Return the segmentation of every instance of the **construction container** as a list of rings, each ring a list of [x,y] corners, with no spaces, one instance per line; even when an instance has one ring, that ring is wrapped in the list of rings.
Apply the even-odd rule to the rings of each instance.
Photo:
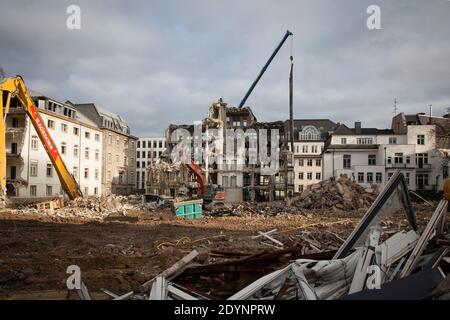
[[[184,201],[178,202],[174,202],[173,205],[174,212],[177,217],[184,218],[201,218],[203,217],[202,212],[202,208],[203,200],[201,199],[198,199],[194,200]]]

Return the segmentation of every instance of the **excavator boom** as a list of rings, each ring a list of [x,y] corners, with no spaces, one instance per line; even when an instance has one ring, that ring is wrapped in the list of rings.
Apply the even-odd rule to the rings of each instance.
[[[63,189],[71,200],[72,199],[83,196],[76,181],[72,175],[67,169],[60,155],[56,146],[34,104],[27,90],[22,77],[17,76],[12,78],[7,79],[0,84],[0,105],[3,115],[0,128],[0,151],[2,155],[6,155],[5,148],[5,119],[8,112],[11,97],[15,95],[21,105],[25,108],[26,112],[30,119],[57,173]],[[3,192],[6,190],[6,157],[0,160],[1,188]]]

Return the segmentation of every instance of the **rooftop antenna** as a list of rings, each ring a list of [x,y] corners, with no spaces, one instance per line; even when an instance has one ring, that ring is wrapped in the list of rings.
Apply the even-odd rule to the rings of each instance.
[[[395,97],[394,101],[393,110],[393,115],[396,116],[397,114],[398,109],[397,105],[398,101]]]

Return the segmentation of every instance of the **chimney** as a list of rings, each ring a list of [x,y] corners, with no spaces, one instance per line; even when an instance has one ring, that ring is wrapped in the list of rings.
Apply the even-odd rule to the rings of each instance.
[[[354,126],[355,128],[355,133],[357,134],[361,134],[361,123],[360,121],[356,121]]]

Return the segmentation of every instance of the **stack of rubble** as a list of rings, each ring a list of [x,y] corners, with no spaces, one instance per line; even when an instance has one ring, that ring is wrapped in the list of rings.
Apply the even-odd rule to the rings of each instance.
[[[350,179],[346,176],[343,176],[336,180],[334,179],[323,181],[317,184],[313,185],[302,193],[298,198],[294,199],[293,205],[299,208],[308,209],[320,209],[331,208],[348,211],[360,209],[367,210],[376,198],[379,193],[375,185],[373,188],[366,189]]]
[[[416,222],[416,217],[407,193],[406,182],[401,173],[397,171],[349,236],[337,250],[327,251],[327,240],[325,246],[310,234],[303,232],[302,237],[316,252],[303,254],[299,250],[285,249],[275,251],[284,256],[289,253],[289,257],[277,261],[275,254],[262,261],[260,255],[242,258],[238,260],[201,266],[191,262],[196,255],[194,251],[172,267],[146,283],[147,287],[151,284],[151,289],[148,296],[150,300],[204,300],[213,299],[244,300],[288,300],[381,299],[385,300],[442,298],[450,296],[450,257],[447,245],[450,238],[447,217],[448,202],[444,200],[440,201],[426,225],[420,228]],[[391,233],[381,226],[388,216],[399,214],[393,203],[402,206],[408,225]],[[280,241],[272,237],[276,233],[275,229],[264,233],[259,231],[260,236],[281,245]],[[172,272],[181,268],[185,269],[180,272]],[[347,182],[337,181],[341,186]]]
[[[106,196],[94,197],[96,196],[80,197],[68,202],[66,206],[59,209],[39,209],[34,205],[13,211],[18,214],[35,214],[48,217],[77,218],[102,219],[112,214],[120,213],[126,215],[127,211],[144,210],[152,210],[157,208],[157,204],[153,202],[144,202],[141,196],[129,196],[110,195]]]

